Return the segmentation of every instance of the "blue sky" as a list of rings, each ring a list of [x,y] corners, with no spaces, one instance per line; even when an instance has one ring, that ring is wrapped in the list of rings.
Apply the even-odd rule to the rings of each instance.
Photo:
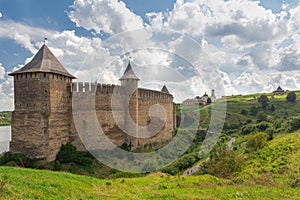
[[[274,90],[279,84],[285,89],[300,89],[299,77],[300,63],[300,38],[299,34],[300,20],[300,8],[298,0],[272,1],[267,0],[261,1],[233,0],[218,0],[214,1],[202,0],[126,0],[122,1],[112,0],[54,0],[50,1],[30,0],[0,0],[0,110],[11,110],[13,106],[13,88],[12,79],[7,74],[27,63],[41,45],[44,37],[48,38],[48,46],[68,70],[78,76],[79,80],[92,81],[98,77],[98,82],[111,82],[116,84],[126,61],[126,55],[131,55],[137,71],[143,79],[140,84],[158,90],[163,79],[172,92],[176,93],[175,98],[179,102],[185,98],[209,92],[212,87],[220,87],[218,95],[231,94],[265,92]],[[205,54],[208,58],[202,59],[200,64],[193,56],[200,49],[199,56]],[[121,45],[117,51],[112,43],[111,47],[104,46],[107,41],[112,42],[114,40],[118,41],[115,45]],[[112,66],[108,67],[100,66],[99,63],[106,63],[114,59]],[[90,76],[102,70],[101,76]],[[219,80],[218,85],[213,85],[216,76]],[[159,30],[144,31],[148,28],[154,28]],[[86,70],[77,71],[84,66]],[[151,48],[145,47],[146,43]],[[183,78],[182,82],[176,81]]]

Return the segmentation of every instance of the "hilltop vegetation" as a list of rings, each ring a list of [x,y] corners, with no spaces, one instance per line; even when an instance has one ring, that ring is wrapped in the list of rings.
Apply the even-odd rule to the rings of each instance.
[[[0,126],[7,126],[11,125],[11,112],[9,111],[0,111]]]

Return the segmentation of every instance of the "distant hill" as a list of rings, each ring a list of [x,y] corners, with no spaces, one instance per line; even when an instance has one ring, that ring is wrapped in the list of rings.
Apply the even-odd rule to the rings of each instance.
[[[11,125],[11,116],[12,112],[10,111],[0,111],[0,126],[7,126]]]

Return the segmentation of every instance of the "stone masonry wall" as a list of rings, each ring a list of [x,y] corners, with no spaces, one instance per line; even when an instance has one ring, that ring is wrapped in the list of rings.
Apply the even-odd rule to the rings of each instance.
[[[124,94],[121,86],[105,84],[83,83],[73,83],[73,98],[74,98],[80,101],[80,109],[82,109],[82,113],[86,113],[87,110],[91,109],[95,109],[98,122],[105,134],[115,145],[120,146],[125,143],[133,145],[131,149],[142,148],[150,148],[158,146],[171,140],[174,129],[174,112],[173,99],[172,95],[157,91],[139,88],[138,92],[138,125],[145,126],[150,123],[149,108],[157,103],[162,106],[166,112],[166,121],[161,131],[152,137],[145,139],[130,137],[120,129],[116,122],[116,120],[121,123],[126,123],[126,118],[123,117],[124,113]],[[76,129],[74,122],[71,124],[70,137],[70,141],[80,150],[84,150],[84,147],[80,141]],[[134,116],[136,113],[133,99],[135,94],[133,94],[129,104],[129,112],[135,122]],[[91,102],[91,98],[84,98],[88,95],[93,95],[95,107],[93,108],[90,107]],[[88,121],[89,116],[87,115],[84,120]],[[114,115],[112,109],[112,102],[113,103]],[[83,133],[87,135],[90,133]],[[114,99],[111,99],[113,95]]]
[[[45,158],[48,160],[53,160],[60,148],[61,144],[65,143],[69,140],[68,135],[69,131],[70,109],[71,79],[63,76],[49,73],[26,73],[24,74],[18,74],[14,76],[14,84],[15,108],[12,115],[12,140],[10,144],[10,151],[14,153],[22,153],[33,158]],[[62,105],[64,107],[58,107]]]

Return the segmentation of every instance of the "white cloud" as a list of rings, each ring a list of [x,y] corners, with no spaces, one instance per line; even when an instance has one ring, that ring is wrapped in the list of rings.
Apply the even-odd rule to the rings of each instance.
[[[0,110],[12,110],[13,108],[13,81],[11,77],[9,77],[0,84]]]
[[[167,21],[165,22],[165,26],[194,36],[202,36],[202,35],[219,37],[230,36],[236,36],[235,38],[231,37],[237,42],[241,44],[250,43],[257,41],[268,41],[282,36],[288,29],[283,12],[278,14],[275,14],[261,6],[260,6],[258,1],[238,0],[222,1],[199,0],[184,2],[180,0],[169,14]]]
[[[177,0],[173,10],[165,12],[156,12],[147,13],[145,17],[149,20],[149,24],[145,24],[142,19],[127,8],[124,2],[115,0],[75,0],[68,17],[78,26],[97,33],[107,32],[113,36],[104,41],[98,38],[99,34],[89,37],[78,36],[74,30],[58,32],[29,26],[11,21],[0,21],[0,38],[10,38],[34,54],[43,43],[39,42],[45,37],[49,38],[48,46],[68,70],[82,81],[87,81],[119,84],[118,79],[125,69],[129,56],[133,58],[132,62],[136,72],[142,79],[139,83],[144,87],[161,88],[162,84],[166,84],[170,90],[174,92],[176,101],[181,101],[186,97],[191,97],[208,92],[214,87],[219,95],[227,94],[267,92],[274,90],[279,84],[286,89],[300,89],[299,81],[300,51],[299,22],[300,5],[293,8],[286,5],[280,13],[275,13],[265,8],[257,1],[241,0],[218,1],[202,0],[187,1]],[[1,99],[11,100],[11,90],[4,89],[13,86],[4,80],[1,89]],[[0,80],[4,73],[0,65]]]
[[[2,17],[2,13],[0,11],[0,19]]]
[[[87,1],[81,0],[75,0],[73,6],[72,5],[73,10],[69,14],[70,19],[74,22],[77,26],[82,27],[88,30],[94,30],[98,33],[101,33],[103,31],[110,34],[115,34],[120,32],[133,30],[143,28],[143,21],[141,17],[136,15],[127,8],[124,2],[115,0],[91,0]]]
[[[35,41],[39,41],[43,40],[44,37],[49,37],[55,33],[54,31],[44,29],[35,27],[27,26],[27,25],[12,21],[2,20],[0,22],[0,38],[9,38],[13,40],[17,43],[21,45],[23,47],[27,49],[32,53],[36,53],[36,49],[33,43]]]
[[[1,79],[4,80],[5,70],[5,69],[2,65],[2,63],[0,63],[0,81]]]
[[[294,90],[298,88],[300,88],[300,82],[299,84],[300,76],[300,70],[293,72],[284,71],[286,72],[267,71],[251,72],[245,72],[241,74],[238,78],[233,81],[234,86],[238,91],[240,93],[251,93],[266,92],[270,92],[274,90],[280,85],[283,89],[288,90]]]

